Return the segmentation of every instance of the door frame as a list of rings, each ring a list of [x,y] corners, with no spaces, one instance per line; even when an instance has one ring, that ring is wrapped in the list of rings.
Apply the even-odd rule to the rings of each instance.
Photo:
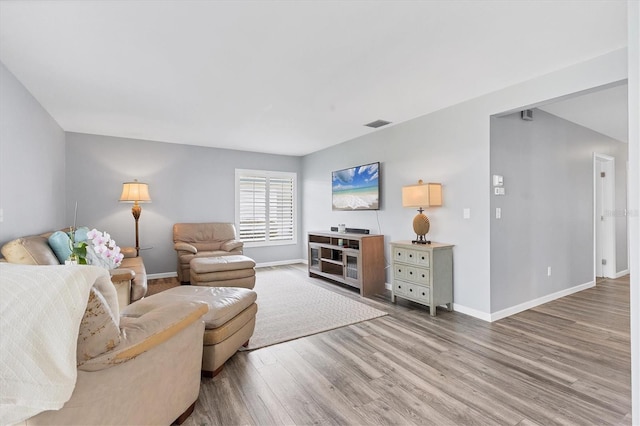
[[[593,256],[594,263],[593,268],[594,283],[596,281],[598,266],[598,262],[602,262],[598,257],[598,243],[603,252],[603,258],[607,260],[607,264],[602,266],[602,276],[606,278],[616,278],[616,247],[615,198],[615,158],[611,156],[594,152],[593,157]],[[601,198],[601,211],[598,211],[598,193],[597,189],[600,181],[599,170],[598,164],[606,164],[607,171],[610,175],[610,179],[606,179]],[[599,224],[603,224],[603,236],[602,241],[598,241],[598,228]]]

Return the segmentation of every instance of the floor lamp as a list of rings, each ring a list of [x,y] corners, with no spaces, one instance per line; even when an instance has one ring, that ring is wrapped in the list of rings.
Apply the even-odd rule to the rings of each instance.
[[[139,244],[139,240],[138,223],[142,209],[139,203],[150,203],[151,201],[148,189],[148,184],[139,182],[135,178],[133,182],[127,182],[123,183],[122,193],[119,200],[121,202],[130,203],[134,203],[132,209],[132,213],[135,220],[135,239],[136,257],[139,256],[140,247]]]

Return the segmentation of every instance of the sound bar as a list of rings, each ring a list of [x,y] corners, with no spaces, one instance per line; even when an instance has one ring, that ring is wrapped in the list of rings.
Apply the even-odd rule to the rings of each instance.
[[[357,228],[345,228],[345,232],[347,233],[360,234],[370,234],[370,230],[369,229]],[[330,228],[332,232],[338,232],[338,227],[332,227]]]

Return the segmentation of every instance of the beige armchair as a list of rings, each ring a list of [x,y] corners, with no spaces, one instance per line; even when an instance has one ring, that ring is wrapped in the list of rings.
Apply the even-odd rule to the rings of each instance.
[[[190,279],[190,261],[195,258],[202,257],[214,257],[230,255],[237,255],[243,253],[243,242],[237,239],[235,225],[231,223],[178,223],[173,226],[173,240],[178,260],[177,271],[179,282],[189,283]]]
[[[141,425],[181,423],[192,411],[199,394],[204,327],[203,316],[209,311],[206,304],[181,300],[130,311],[135,304],[125,307],[120,315],[115,288],[111,284],[105,270],[90,266],[30,266],[5,264],[3,271],[3,286],[19,286],[22,282],[41,284],[52,302],[45,306],[47,322],[44,326],[63,327],[70,330],[60,334],[60,338],[47,339],[45,354],[50,354],[48,358],[35,349],[38,345],[26,345],[24,359],[30,360],[41,369],[52,372],[47,375],[34,368],[18,378],[28,390],[33,381],[32,374],[40,374],[47,378],[60,376],[57,365],[69,366],[68,358],[75,355],[77,375],[71,396],[60,409],[43,411],[18,424],[25,425],[78,424],[89,425],[100,424]],[[78,310],[68,306],[82,297],[69,298],[81,291],[76,288],[89,288],[90,290],[85,311],[78,328],[66,327],[70,322],[68,312]],[[66,347],[76,342],[64,336],[77,336],[77,347],[73,349]],[[40,330],[38,319],[31,318],[34,330]],[[88,277],[95,273],[98,278],[95,283]],[[59,388],[69,382],[60,380]],[[4,389],[10,393],[20,391]],[[20,305],[18,299],[12,306]],[[64,290],[73,286],[73,291]]]

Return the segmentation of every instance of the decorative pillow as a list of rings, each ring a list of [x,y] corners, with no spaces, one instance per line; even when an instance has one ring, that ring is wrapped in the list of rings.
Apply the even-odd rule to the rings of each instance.
[[[78,242],[87,241],[87,233],[89,232],[89,228],[87,227],[80,227],[76,229],[75,234],[75,242]]]
[[[86,309],[80,325],[77,346],[77,365],[79,366],[83,364],[87,361],[99,355],[111,350],[120,343],[120,331],[111,311],[106,301],[101,293],[96,289],[92,287]]]
[[[48,243],[51,248],[55,254],[60,264],[64,264],[65,260],[67,260],[72,253],[71,246],[71,241],[69,236],[67,233],[60,231],[55,231],[48,239]]]

